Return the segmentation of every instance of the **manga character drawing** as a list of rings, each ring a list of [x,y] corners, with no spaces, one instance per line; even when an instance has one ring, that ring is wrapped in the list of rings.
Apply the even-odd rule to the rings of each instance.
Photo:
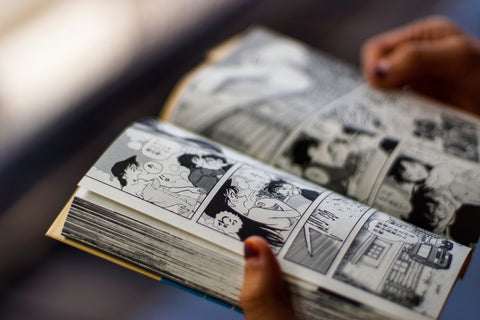
[[[317,191],[299,187],[273,175],[257,173],[253,168],[243,167],[242,169],[234,173],[221,187],[205,210],[204,219],[215,219],[215,228],[220,231],[231,235],[230,231],[223,230],[218,226],[223,226],[224,219],[229,226],[234,221],[235,226],[239,228],[235,237],[242,241],[251,235],[261,235],[274,247],[280,247],[296,224],[302,214],[319,194]]]
[[[264,190],[277,199],[282,201],[302,213],[305,212],[312,202],[321,194],[317,191],[298,187],[293,184],[281,179],[270,181]],[[334,241],[341,241],[341,239],[333,235],[328,234],[328,222],[324,222],[330,219],[334,221],[339,218],[332,213],[325,210],[314,210],[305,224],[302,231],[304,233],[305,245],[308,256],[312,257],[314,249],[312,243],[314,241],[319,237],[317,234],[323,234],[323,241],[327,241],[326,237]],[[331,243],[327,245],[331,247]],[[325,243],[323,247],[327,246]]]
[[[389,174],[400,187],[408,191],[410,195],[409,201],[412,209],[401,218],[407,221],[427,230],[447,236],[465,245],[476,243],[480,234],[477,228],[471,226],[480,224],[480,173],[472,169],[456,169],[443,164],[430,165],[408,156],[402,156],[397,158],[390,170]]]
[[[227,163],[225,157],[215,154],[205,154],[203,155],[190,153],[186,153],[179,156],[178,159],[179,164],[189,170],[188,180],[192,183],[193,186],[204,189],[206,193],[210,192],[211,190],[219,180],[233,165]]]
[[[355,179],[360,170],[367,165],[368,161],[374,152],[382,152],[388,155],[395,147],[397,142],[391,139],[378,136],[372,133],[356,129],[345,127],[339,127],[339,124],[332,124],[333,128],[330,130],[330,135],[321,139],[313,137],[305,133],[298,136],[293,142],[289,151],[284,155],[289,158],[292,166],[299,168],[302,177],[317,183],[333,191],[343,194],[349,194],[349,185],[351,181]]]
[[[319,149],[322,143],[319,139],[307,136],[301,136],[293,144],[290,153],[291,161],[293,165],[300,165],[302,176],[308,179],[318,183],[334,191],[341,193],[346,193],[346,185],[348,178],[354,174],[355,170],[355,166],[357,159],[357,155],[353,154],[342,159],[336,158],[335,154],[332,158],[333,162],[328,164],[323,161],[327,158],[316,161]]]
[[[205,214],[218,221],[222,219],[221,223],[216,222],[216,227],[220,227],[221,232],[232,235],[230,226],[231,224],[229,220],[234,221],[238,229],[236,233],[235,237],[243,241],[251,235],[258,235],[264,237],[273,247],[280,247],[284,244],[284,239],[281,234],[282,228],[279,228],[290,224],[289,216],[299,216],[298,212],[287,212],[287,216],[281,217],[282,210],[270,208],[268,209],[264,208],[265,202],[256,206],[255,202],[245,196],[238,196],[239,188],[231,184],[233,179],[228,179],[222,186],[214,196],[205,210]],[[279,222],[272,220],[276,217],[280,216]],[[268,213],[268,216],[261,216],[262,213]],[[226,219],[228,222],[224,225],[223,223]],[[222,228],[230,230],[228,231],[221,230]],[[261,221],[254,220],[259,217]]]
[[[205,193],[203,189],[191,186],[174,187],[165,185],[168,180],[165,176],[159,175],[152,176],[144,171],[137,160],[135,155],[123,160],[115,163],[111,169],[111,173],[117,178],[120,183],[122,190],[128,193],[159,206],[167,209],[183,216],[188,216],[199,204],[205,197]]]
[[[227,189],[225,194],[227,205],[240,214],[253,220],[264,224],[276,229],[283,230],[288,230],[300,215],[298,211],[287,204],[274,198],[265,198],[254,200],[244,195],[239,195],[239,189],[234,186]]]
[[[307,209],[314,200],[318,197],[320,193],[314,190],[307,189],[303,189],[298,187],[293,184],[281,179],[276,180],[271,180],[268,184],[264,189],[266,192],[274,198],[284,202],[298,211],[302,213]]]

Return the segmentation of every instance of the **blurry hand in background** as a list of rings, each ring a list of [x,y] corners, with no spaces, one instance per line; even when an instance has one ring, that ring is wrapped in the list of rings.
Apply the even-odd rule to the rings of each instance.
[[[363,72],[368,82],[374,86],[388,88],[408,86],[408,87],[438,100],[455,105],[469,111],[480,114],[480,41],[462,30],[454,23],[446,18],[438,16],[432,16],[411,23],[407,25],[384,33],[370,39],[364,44],[362,51]]]

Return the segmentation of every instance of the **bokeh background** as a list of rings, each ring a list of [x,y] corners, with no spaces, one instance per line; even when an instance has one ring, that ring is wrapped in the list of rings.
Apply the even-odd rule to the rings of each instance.
[[[243,319],[242,315],[179,289],[150,279],[45,237],[45,232],[74,190],[77,182],[116,135],[129,123],[142,117],[157,116],[172,88],[182,75],[202,61],[208,49],[253,24],[263,25],[292,36],[355,65],[359,66],[359,50],[363,41],[375,34],[429,14],[444,14],[454,19],[465,29],[479,37],[480,31],[480,0],[409,0],[395,1],[373,0],[205,0],[2,0],[0,12],[0,319]],[[480,290],[480,255],[477,249],[464,279],[458,282],[440,319],[478,319]]]

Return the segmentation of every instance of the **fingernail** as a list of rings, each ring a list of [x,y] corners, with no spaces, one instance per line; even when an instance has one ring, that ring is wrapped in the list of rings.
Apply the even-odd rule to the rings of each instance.
[[[388,62],[384,60],[380,60],[376,65],[373,70],[373,74],[376,78],[380,79],[384,79],[387,76],[389,67]]]
[[[386,71],[381,68],[382,67],[376,66],[374,69],[373,73],[375,77],[381,79],[385,78],[386,74]]]
[[[249,242],[245,242],[244,247],[244,255],[245,259],[251,259],[259,257],[259,252],[258,248],[257,248]]]

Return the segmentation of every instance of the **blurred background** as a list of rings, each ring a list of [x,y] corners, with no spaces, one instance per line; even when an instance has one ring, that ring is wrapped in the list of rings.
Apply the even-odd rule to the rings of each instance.
[[[44,234],[74,190],[77,182],[119,132],[129,123],[142,117],[157,116],[172,88],[183,74],[202,61],[208,49],[253,24],[263,25],[292,36],[355,65],[359,66],[359,49],[363,41],[372,35],[429,14],[444,14],[454,19],[465,29],[478,36],[480,32],[480,0],[411,0],[393,1],[371,0],[211,0],[207,1],[185,0],[2,0],[0,14],[0,319],[243,319],[240,314],[165,284],[160,283],[47,238]],[[459,282],[446,306],[442,319],[478,319],[480,289],[480,257],[477,249],[465,279]]]

